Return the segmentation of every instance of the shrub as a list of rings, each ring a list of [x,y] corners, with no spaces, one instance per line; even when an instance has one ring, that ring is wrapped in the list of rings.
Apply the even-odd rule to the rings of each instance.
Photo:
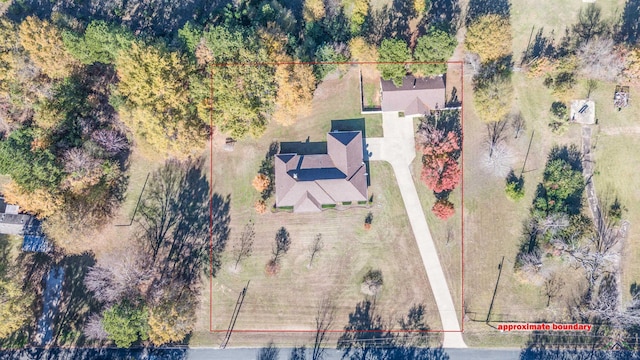
[[[454,206],[448,199],[439,199],[433,206],[431,210],[438,218],[442,220],[446,220],[452,216],[455,213]]]
[[[554,101],[551,106],[550,111],[554,116],[562,120],[568,118],[568,109],[566,104],[560,101]]]
[[[383,284],[383,278],[381,270],[377,270],[370,269],[364,276],[362,282],[362,290],[366,293],[370,295],[376,295],[380,290]]]
[[[252,185],[258,192],[262,192],[268,188],[270,184],[270,180],[266,175],[262,174],[257,174],[259,175],[256,175],[252,182]]]
[[[507,177],[505,190],[507,197],[515,201],[521,200],[524,196],[524,180],[522,176],[516,177],[512,169]]]
[[[267,209],[267,208],[266,204],[264,200],[259,200],[255,203],[254,207],[256,211],[258,214],[262,214],[266,213]]]

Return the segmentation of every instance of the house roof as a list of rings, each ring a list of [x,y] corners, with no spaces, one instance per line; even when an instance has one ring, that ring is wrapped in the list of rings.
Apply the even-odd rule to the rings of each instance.
[[[0,196],[0,234],[6,234],[19,235],[24,233],[25,229],[32,225],[32,221],[33,217],[27,214],[20,214],[18,206],[5,203],[4,197]]]
[[[401,111],[408,115],[412,115],[423,114],[431,110],[440,109],[445,107],[446,89],[443,76],[436,76],[428,78],[419,78],[409,75],[404,78],[402,85],[399,87],[394,84],[392,80],[385,80],[381,79],[382,97],[382,101],[381,105],[382,111]]]
[[[363,161],[363,146],[362,133],[358,131],[331,131],[327,137],[327,154],[300,155],[296,154],[279,154],[275,156],[276,198],[276,205],[280,207],[287,206],[293,206],[295,212],[303,212],[320,211],[323,204],[333,204],[346,201],[362,201],[367,199],[367,189],[366,168]]]

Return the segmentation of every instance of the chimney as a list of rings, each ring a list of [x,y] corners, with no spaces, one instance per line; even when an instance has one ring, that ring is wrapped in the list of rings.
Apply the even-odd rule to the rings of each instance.
[[[414,78],[413,83],[413,88],[415,88],[416,87],[417,79],[418,78]]]

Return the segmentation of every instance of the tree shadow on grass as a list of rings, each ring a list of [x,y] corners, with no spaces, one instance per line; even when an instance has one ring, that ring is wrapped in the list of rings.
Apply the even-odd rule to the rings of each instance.
[[[220,265],[219,255],[224,249],[229,236],[230,208],[230,194],[226,196],[211,192],[210,185],[203,171],[203,159],[182,161],[170,160],[151,177],[145,196],[140,206],[140,216],[137,220],[142,231],[141,240],[156,275],[155,282],[159,286],[175,280],[185,284],[196,284],[203,269],[215,275]],[[209,263],[211,254],[213,262]]]
[[[168,254],[166,258],[167,264],[171,269],[167,269],[173,278],[191,284],[198,281],[200,273],[204,269],[209,270],[215,275],[220,265],[219,256],[225,248],[230,232],[229,226],[230,220],[230,195],[223,196],[217,193],[210,194],[210,185],[202,169],[203,161],[200,159],[189,164],[183,178],[177,200],[177,208],[178,218],[173,234],[167,241]],[[210,263],[210,255],[213,256],[213,263]]]
[[[510,13],[510,4],[509,0],[470,0],[468,5],[466,19],[466,24],[468,25],[478,18],[482,16],[492,14],[496,14],[509,19]]]
[[[434,26],[451,34],[455,34],[460,26],[461,7],[458,0],[432,0],[430,9],[428,15],[425,19]]]
[[[409,25],[409,21],[412,16],[411,2],[400,0],[395,0],[390,8],[387,3],[380,9],[371,10],[365,20],[364,29],[364,33],[370,42],[379,46],[383,39],[392,38],[402,40],[409,44],[411,37],[411,33]]]
[[[94,255],[88,251],[80,255],[73,255],[64,258],[59,264],[64,270],[64,280],[60,302],[57,308],[58,313],[54,318],[55,333],[54,338],[55,342],[59,345],[70,345],[81,346],[85,344],[86,339],[82,333],[82,329],[88,316],[99,309],[100,305],[94,298],[84,284],[85,277],[90,268],[96,264]]]
[[[622,21],[618,35],[621,41],[623,41],[630,45],[637,44],[640,39],[640,0],[628,0],[625,5],[622,17]]]
[[[548,156],[548,162],[559,159],[566,161],[570,165],[573,170],[581,172],[583,171],[582,161],[583,157],[580,151],[576,145],[574,144],[568,146],[554,146],[551,150]]]
[[[399,320],[402,330],[412,330],[418,332],[402,332],[394,333],[391,329],[391,325],[384,322],[381,317],[375,310],[375,303],[368,299],[357,304],[354,311],[349,314],[349,322],[344,328],[344,332],[338,340],[337,349],[345,351],[342,358],[355,360],[360,359],[389,359],[393,360],[408,359],[433,360],[445,360],[450,358],[442,348],[432,348],[424,347],[427,342],[427,332],[419,332],[429,329],[424,323],[424,307],[420,305],[414,305],[409,311],[407,317]]]
[[[528,44],[527,48],[524,52],[522,56],[522,63],[543,57],[551,58],[555,57],[557,51],[555,45],[555,41],[553,32],[547,36],[544,35],[544,27],[540,27],[537,31],[532,43]]]

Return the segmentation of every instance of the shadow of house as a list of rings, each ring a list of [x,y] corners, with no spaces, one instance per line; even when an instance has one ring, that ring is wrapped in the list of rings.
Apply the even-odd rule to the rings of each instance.
[[[292,209],[296,212],[316,212],[328,207],[333,207],[340,204],[362,203],[367,201],[368,176],[367,169],[364,159],[364,145],[362,131],[347,131],[333,130],[327,134],[326,152],[317,152],[323,148],[319,143],[281,143],[281,153],[275,156],[276,202],[276,207]]]

